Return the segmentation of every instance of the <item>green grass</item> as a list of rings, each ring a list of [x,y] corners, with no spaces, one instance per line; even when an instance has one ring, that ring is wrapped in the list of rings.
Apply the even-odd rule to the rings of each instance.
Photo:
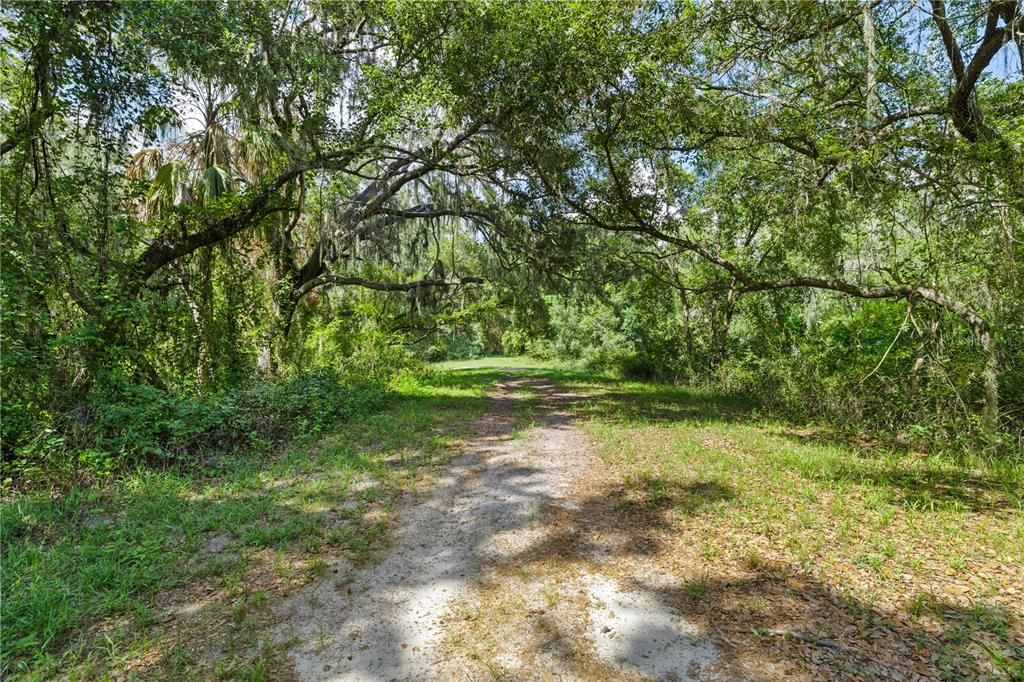
[[[104,487],[73,489],[58,497],[40,493],[25,494],[6,500],[0,513],[3,551],[3,674],[44,680],[82,664],[99,671],[146,644],[144,633],[159,609],[161,591],[197,581],[211,581],[244,591],[247,570],[270,552],[279,578],[300,582],[324,571],[323,553],[340,550],[355,561],[363,559],[384,535],[386,522],[363,519],[362,510],[375,507],[385,513],[403,480],[445,453],[466,423],[486,408],[485,392],[498,374],[484,373],[471,377],[437,373],[425,379],[402,378],[386,410],[339,425],[333,433],[293,446],[275,457],[236,461],[212,477],[172,471],[138,470]],[[263,659],[238,664],[256,675]],[[100,636],[89,629],[99,624]]]
[[[698,553],[693,560],[705,570],[742,571],[766,576],[791,575],[788,590],[810,603],[842,597],[850,607],[838,620],[869,628],[874,621],[913,640],[926,638],[928,616],[940,622],[939,655],[944,673],[953,680],[1002,666],[999,657],[1024,657],[1021,597],[1024,589],[1024,467],[1010,463],[967,459],[960,453],[921,454],[853,443],[826,431],[761,418],[740,401],[708,391],[570,375],[563,371],[553,374],[561,381],[596,395],[578,408],[577,415],[601,454],[619,473],[624,487],[608,495],[622,513],[645,513]],[[722,579],[718,591],[740,593],[751,603],[764,598],[758,590]],[[709,590],[704,572],[688,584],[688,592]],[[764,614],[766,627],[795,615],[777,612]],[[901,610],[920,620],[910,627],[902,622]],[[737,617],[757,618],[756,609]],[[938,599],[929,590],[943,589]]]
[[[610,379],[520,358],[486,358],[434,365],[437,372],[396,381],[392,398],[380,413],[338,424],[331,433],[303,438],[275,456],[236,460],[209,476],[140,469],[102,487],[70,490],[56,498],[39,492],[8,498],[0,511],[2,551],[3,676],[42,680],[60,676],[101,679],[126,662],[160,649],[162,676],[179,679],[211,673],[227,678],[273,679],[281,651],[259,647],[255,632],[272,596],[253,579],[263,570],[279,583],[296,586],[325,573],[333,556],[361,562],[386,540],[389,507],[406,482],[445,456],[468,424],[487,408],[486,390],[503,376],[542,377],[595,396],[576,405],[580,422],[622,484],[597,500],[633,520],[651,519],[649,527],[629,525],[631,532],[669,533],[692,551],[695,568],[681,596],[756,627],[771,627],[793,615],[779,612],[779,601],[802,595],[805,604],[842,603],[843,615],[832,618],[865,629],[878,622],[893,631],[919,636],[929,619],[939,624],[938,661],[949,676],[978,673],[978,657],[999,669],[1023,654],[1020,597],[1024,592],[1024,522],[1021,466],[872,448],[838,439],[826,432],[763,419],[742,402],[716,392]],[[194,585],[209,585],[225,594],[233,648],[215,671],[198,672],[179,643],[159,641],[164,595]],[[763,576],[746,587],[733,585],[723,576],[731,571]],[[522,423],[528,423],[537,399],[520,400]],[[782,596],[760,588],[787,575]],[[715,607],[716,594],[740,591],[733,601]]]
[[[749,403],[715,391],[624,380],[518,359],[486,359],[446,365],[460,368],[459,377],[480,376],[499,367],[517,367],[516,374],[546,378],[594,397],[575,406],[578,419],[601,455],[616,471],[622,485],[582,504],[584,508],[609,505],[620,513],[631,534],[652,537],[693,554],[673,559],[693,569],[684,579],[681,598],[692,607],[695,601],[724,619],[718,626],[734,627],[737,621],[769,629],[786,622],[812,632],[833,627],[866,635],[876,628],[896,636],[930,657],[946,680],[992,675],[1020,679],[1024,648],[1024,465],[975,458],[956,452],[926,454],[852,441],[839,433],[762,417]],[[855,676],[873,676],[853,662]]]
[[[440,370],[451,370],[484,369],[489,370],[512,369],[536,369],[550,371],[555,369],[551,362],[527,356],[506,357],[502,356],[488,356],[479,358],[464,360],[456,360],[433,363],[432,366]]]

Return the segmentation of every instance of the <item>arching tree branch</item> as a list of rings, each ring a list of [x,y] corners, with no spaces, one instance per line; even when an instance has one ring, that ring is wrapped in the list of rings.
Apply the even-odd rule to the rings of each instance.
[[[386,282],[371,280],[362,277],[325,274],[313,279],[292,293],[292,300],[297,301],[318,287],[327,286],[356,286],[379,291],[400,292],[433,287],[455,287],[470,284],[482,284],[485,280],[480,276],[468,276],[452,279],[425,279],[408,282]]]
[[[237,234],[254,225],[268,215],[284,209],[275,205],[274,200],[281,189],[310,170],[343,168],[364,151],[366,147],[357,147],[293,163],[267,183],[250,190],[241,209],[225,217],[213,219],[192,232],[183,231],[177,235],[168,235],[153,242],[135,261],[134,267],[142,283],[163,267],[203,247],[218,243]]]

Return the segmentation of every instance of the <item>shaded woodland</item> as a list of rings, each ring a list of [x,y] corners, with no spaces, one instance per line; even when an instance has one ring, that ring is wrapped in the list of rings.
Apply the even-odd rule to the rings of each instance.
[[[310,582],[378,556],[403,495],[475,437],[527,458],[523,436],[536,412],[567,458],[588,453],[576,511],[544,520],[559,533],[518,557],[521,571],[558,587],[620,534],[622,564],[674,566],[685,583],[654,596],[692,617],[742,664],[779,677],[1021,679],[1024,411],[1024,5],[1018,0],[784,2],[269,0],[43,2],[7,1],[0,10],[0,382],[0,474],[3,612],[0,677],[284,679],[288,648],[270,636],[272,607]],[[509,498],[548,501],[554,459],[498,472]],[[481,545],[515,526],[516,502],[501,526],[471,518]],[[509,594],[493,589],[487,618],[513,613]],[[204,604],[176,621],[167,609],[199,595]],[[565,668],[605,672],[580,654]],[[468,642],[491,629],[461,624]]]
[[[3,462],[18,475],[95,460],[101,467],[197,456],[208,446],[246,441],[264,409],[283,410],[262,439],[286,430],[307,399],[344,402],[407,362],[527,352],[630,375],[681,383],[722,385],[794,415],[841,421],[921,445],[1020,452],[1024,393],[1021,229],[1024,209],[1022,11],[1017,1],[788,4],[594,3],[11,3],[3,12]]]

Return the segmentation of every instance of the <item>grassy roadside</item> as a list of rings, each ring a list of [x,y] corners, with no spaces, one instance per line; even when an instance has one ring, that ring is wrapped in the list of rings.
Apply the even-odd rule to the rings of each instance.
[[[2,508],[3,676],[48,680],[58,675],[80,678],[133,675],[185,678],[195,675],[255,679],[274,677],[275,655],[257,636],[261,621],[271,617],[269,604],[329,569],[362,560],[385,539],[393,500],[408,483],[456,446],[461,431],[486,408],[485,392],[502,372],[484,372],[465,377],[439,371],[424,378],[406,377],[395,384],[393,397],[382,412],[342,423],[332,433],[300,440],[274,458],[256,462],[239,461],[211,478],[174,471],[137,471],[103,487],[73,490],[58,498],[33,493],[6,500]],[[228,653],[211,660],[196,658],[197,640],[216,636],[226,620],[232,635],[215,647]]]
[[[393,398],[380,413],[341,423],[329,434],[297,442],[274,459],[238,463],[210,478],[170,472],[136,472],[105,487],[73,491],[57,499],[33,494],[5,501],[2,511],[4,669],[5,678],[284,679],[288,640],[271,637],[281,605],[309,581],[325,576],[345,590],[349,571],[385,545],[395,499],[458,447],[460,436],[487,407],[486,390],[504,375],[541,376],[594,397],[576,406],[579,422],[608,464],[617,484],[581,503],[588,516],[577,524],[595,532],[625,531],[640,559],[653,559],[685,582],[686,590],[664,598],[690,613],[704,613],[708,629],[747,631],[730,635],[736,650],[799,673],[823,676],[873,677],[872,663],[809,659],[822,651],[758,634],[780,629],[832,640],[882,661],[897,655],[896,677],[908,671],[940,671],[948,680],[1012,674],[1014,657],[1024,661],[1024,521],[1021,467],[962,462],[835,441],[828,433],[757,418],[743,404],[709,392],[601,378],[516,357],[440,364],[436,373],[395,382]],[[523,400],[521,420],[527,424],[536,400]]]
[[[722,629],[794,630],[841,643],[868,655],[851,661],[837,660],[811,674],[863,677],[928,673],[947,679],[1024,678],[1024,466],[884,450],[868,444],[843,442],[826,431],[757,418],[742,404],[711,393],[659,385],[593,379],[556,371],[551,376],[569,387],[589,391],[595,398],[577,409],[581,424],[622,485],[606,495],[621,518],[642,519],[643,532],[659,550],[659,559],[691,586],[679,600],[708,614],[708,627]],[[739,635],[738,647],[764,653],[764,637]],[[817,664],[806,657],[821,655],[812,650],[796,662],[795,672]],[[772,655],[794,658],[793,652]]]

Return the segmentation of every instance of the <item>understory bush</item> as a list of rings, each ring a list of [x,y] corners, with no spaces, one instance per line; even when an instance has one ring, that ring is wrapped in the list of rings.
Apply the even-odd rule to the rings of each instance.
[[[680,378],[686,359],[682,351],[682,336],[671,298],[665,291],[641,282],[633,282],[623,285],[605,285],[599,296],[565,299],[553,296],[548,298],[551,339],[524,344],[528,352],[539,357],[568,360],[588,369],[608,372],[622,377],[676,381]]]
[[[433,317],[435,328],[421,339],[422,343],[416,350],[419,357],[429,362],[472,359],[503,352],[509,353],[503,346],[503,331],[505,323],[495,299],[489,298],[480,302],[468,305],[464,309]]]
[[[428,346],[422,351],[423,358],[430,362],[436,362],[450,360],[462,360],[479,358],[487,352],[485,346],[480,340],[473,338],[459,338],[452,340],[439,341]]]
[[[373,356],[355,358],[347,369],[317,368],[286,379],[259,382],[250,386],[202,395],[177,395],[153,386],[126,383],[109,388],[88,407],[46,427],[18,448],[12,461],[5,463],[4,488],[103,477],[123,468],[141,465],[160,467],[210,465],[219,458],[245,452],[260,452],[290,439],[314,436],[337,421],[368,413],[381,405],[388,391],[387,380],[396,370],[386,359]]]
[[[774,414],[798,421],[812,420],[925,449],[984,450],[1024,457],[1024,419],[1021,368],[1011,363],[1019,354],[1012,336],[1003,340],[1005,361],[1000,371],[1000,426],[995,432],[983,428],[985,357],[968,328],[952,316],[921,306],[908,311],[906,301],[851,302],[819,295],[810,307],[803,296],[744,298],[736,304],[725,319],[711,303],[692,299],[689,313],[668,292],[636,282],[605,286],[599,295],[546,298],[551,321],[546,337],[513,340],[530,354],[539,358],[560,360],[623,377],[649,379],[709,387],[742,397]],[[690,315],[690,332],[683,321]]]
[[[810,329],[803,329],[782,349],[756,343],[768,335],[764,330],[748,329],[751,337],[734,339],[734,352],[706,379],[721,388],[745,396],[770,411],[793,418],[821,421],[840,427],[892,438],[914,447],[964,450],[981,447],[1022,457],[1021,424],[1012,407],[1021,403],[1019,368],[1005,365],[1001,374],[1002,418],[997,432],[985,432],[981,420],[985,397],[982,379],[985,357],[967,329],[953,320],[926,310],[908,314],[905,304],[894,302],[869,302],[854,307],[829,309]]]

